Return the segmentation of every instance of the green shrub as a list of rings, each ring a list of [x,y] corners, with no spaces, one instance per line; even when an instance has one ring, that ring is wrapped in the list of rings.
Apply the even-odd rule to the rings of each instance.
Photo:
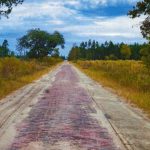
[[[142,49],[141,50],[142,59],[145,64],[150,71],[150,45],[148,45]]]

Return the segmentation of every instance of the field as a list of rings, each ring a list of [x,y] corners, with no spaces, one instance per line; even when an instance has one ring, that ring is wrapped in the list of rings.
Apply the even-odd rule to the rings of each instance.
[[[114,89],[117,93],[118,94],[122,96],[130,103],[142,109],[150,115],[150,73],[140,61],[76,61],[76,66],[80,68],[82,71],[95,80],[99,82],[103,85],[110,88]]]
[[[33,80],[38,79],[38,78],[52,69],[52,67],[61,62],[62,60],[58,58],[45,58],[41,60],[21,60],[16,58],[10,57],[6,58],[1,58],[0,61],[0,99],[4,97],[10,93],[27,84],[32,82]]]

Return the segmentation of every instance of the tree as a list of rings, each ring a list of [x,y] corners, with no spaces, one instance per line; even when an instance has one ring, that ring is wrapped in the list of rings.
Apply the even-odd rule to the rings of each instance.
[[[91,48],[92,43],[91,38],[88,42],[88,48]]]
[[[149,70],[150,68],[150,45],[145,46],[143,49],[142,48],[140,52],[142,55],[142,59],[144,63],[145,63]]]
[[[71,60],[75,60],[79,59],[84,60],[111,60],[124,59],[141,60],[141,57],[140,50],[146,46],[148,44],[140,44],[134,43],[136,44],[127,45],[123,43],[118,43],[116,44],[111,41],[109,42],[106,41],[104,44],[100,44],[100,43],[94,40],[88,40],[91,42],[81,42],[79,46],[78,47],[75,43],[70,51],[68,59]],[[90,46],[88,46],[88,43],[91,43]]]
[[[59,48],[55,48],[52,54],[50,55],[54,57],[59,57],[60,53],[59,52]]]
[[[143,21],[141,26],[140,26],[143,37],[149,40],[150,40],[150,0],[142,0],[144,1],[137,2],[136,6],[132,8],[134,9],[130,11],[129,11],[128,15],[132,17],[130,18],[134,18],[142,16],[140,15],[145,15],[147,16],[145,20]]]
[[[64,45],[65,41],[63,37],[60,33],[56,31],[52,34],[49,33],[45,31],[41,31],[40,29],[32,29],[34,30],[29,30],[26,35],[25,35],[19,39],[18,38],[18,43],[17,47],[18,51],[26,50],[29,58],[41,58],[50,55],[54,54],[52,53],[54,52],[58,54],[58,50],[57,47],[60,46],[62,47],[60,48],[64,48]]]
[[[121,47],[121,50],[120,51],[122,55],[123,59],[129,59],[131,55],[131,50],[129,46],[125,44],[124,43]]]
[[[0,46],[0,57],[5,57],[9,56],[10,51],[8,47],[9,45],[7,40],[4,40],[2,44],[2,46]]]
[[[5,39],[2,44],[3,49],[4,48],[8,48],[9,45],[7,40]]]
[[[77,47],[73,47],[69,53],[68,58],[68,60],[78,60],[79,58],[80,52],[80,48],[76,46]]]
[[[106,60],[117,60],[118,59],[114,54],[110,54],[110,55],[105,57]]]
[[[137,2],[136,6],[132,9],[134,10],[129,11],[128,15],[130,15],[132,19],[133,18],[140,17],[141,15],[145,15],[146,17],[147,18],[143,21],[141,27],[140,25],[141,32],[144,38],[145,38],[149,41],[149,45],[145,47],[145,48],[141,50],[141,54],[143,55],[142,59],[144,63],[148,66],[149,66],[150,60],[149,61],[150,57],[150,0],[145,0]]]
[[[81,43],[79,49],[80,47],[80,56],[79,56],[81,59],[85,59],[86,55],[86,51],[85,50],[87,46],[87,43],[85,42],[86,43],[82,42]]]
[[[24,0],[0,0],[0,17],[3,16],[9,17],[7,16],[11,13],[13,6],[15,6],[19,4],[22,4]]]

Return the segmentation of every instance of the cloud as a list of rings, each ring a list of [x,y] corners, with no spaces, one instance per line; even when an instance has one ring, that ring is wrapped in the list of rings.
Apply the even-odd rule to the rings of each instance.
[[[3,18],[0,21],[1,24],[0,29],[0,42],[5,38],[7,38],[11,44],[13,49],[15,48],[15,40],[24,34],[28,30],[32,28],[40,28],[47,31],[52,32],[55,30],[57,30],[63,33],[66,39],[67,48],[73,43],[77,41],[77,42],[88,39],[104,40],[125,41],[130,41],[134,42],[143,40],[142,36],[141,36],[139,28],[139,24],[143,19],[139,19],[131,20],[126,14],[128,10],[129,6],[133,5],[137,0],[56,0],[26,0],[23,5],[19,5],[13,9],[13,11],[9,19]],[[113,12],[115,14],[112,17]]]
[[[74,7],[78,9],[84,9],[93,8],[105,6],[109,6],[121,4],[125,4],[132,5],[134,4],[138,1],[140,0],[72,0],[68,1],[70,0],[65,0],[63,1],[65,5],[69,5]],[[58,0],[60,1],[62,0]]]
[[[16,27],[21,26],[23,27],[23,24],[26,24],[29,20],[29,22],[32,26],[32,22],[33,22],[36,20],[40,21],[43,17],[44,18],[46,19],[44,21],[49,22],[52,24],[59,25],[63,23],[64,22],[60,19],[64,19],[71,16],[75,15],[76,11],[73,10],[65,7],[61,4],[63,3],[48,1],[49,2],[44,1],[46,2],[38,3],[24,3],[24,4],[19,6],[15,8],[14,9],[12,13],[9,17],[9,19],[3,18],[2,17],[1,24],[1,29],[4,28],[8,27],[12,27],[12,28],[16,26]],[[44,23],[46,22],[42,22]],[[39,23],[40,25],[40,22]]]
[[[141,38],[141,36],[139,28],[139,23],[143,20],[139,18],[139,19],[132,20],[126,16],[121,16],[113,18],[103,17],[93,18],[95,19],[83,17],[77,18],[80,20],[85,20],[86,22],[86,24],[78,24],[74,25],[72,24],[62,28],[58,28],[58,30],[65,32],[71,33],[78,36],[83,37],[88,37],[92,38],[101,37],[107,36],[105,37],[114,37],[114,38],[119,36],[120,37],[132,39],[133,38]]]
[[[121,2],[126,2],[131,3],[131,0],[85,0],[56,0],[58,1],[52,0],[44,0],[41,2],[32,1],[34,2],[29,1],[27,2],[22,5],[20,5],[15,8],[14,9],[9,19],[3,18],[2,17],[0,30],[3,30],[3,28],[15,28],[22,27],[26,24],[31,24],[29,25],[33,26],[35,25],[34,22],[37,24],[40,19],[41,21],[42,19],[43,23],[47,24],[49,23],[53,25],[62,25],[69,20],[71,21],[73,20],[75,21],[79,19],[79,18],[83,19],[83,23],[90,18],[86,17],[88,18],[81,17],[85,15],[84,12],[82,13],[75,9],[67,7],[68,5],[71,6],[77,7],[83,9],[83,7],[96,7],[99,5],[109,4],[113,4]],[[135,1],[137,0],[132,0],[132,2]],[[97,15],[95,11],[94,13],[96,15]],[[105,17],[103,16],[98,16],[101,17]]]

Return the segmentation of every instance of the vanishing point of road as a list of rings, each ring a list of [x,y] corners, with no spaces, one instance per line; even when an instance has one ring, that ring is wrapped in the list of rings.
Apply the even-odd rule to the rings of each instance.
[[[0,102],[0,150],[150,150],[150,122],[140,110],[132,107],[123,101],[122,98],[111,92],[92,80],[72,65],[65,61],[64,63],[40,79],[20,89],[8,96]]]

